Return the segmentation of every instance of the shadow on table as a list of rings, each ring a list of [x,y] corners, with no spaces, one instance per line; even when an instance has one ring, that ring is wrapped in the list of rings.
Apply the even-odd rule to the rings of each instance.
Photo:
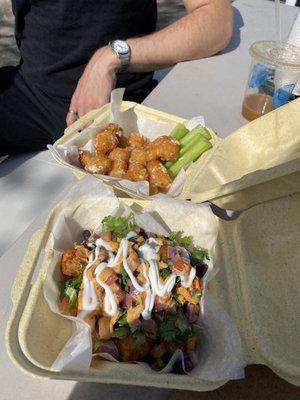
[[[38,153],[34,152],[29,152],[31,153],[27,153],[16,155],[10,156],[0,163],[0,178],[8,175],[21,165],[25,163],[25,162],[33,157]]]
[[[233,6],[233,32],[231,40],[227,47],[222,51],[222,55],[230,52],[236,49],[239,45],[241,41],[241,34],[240,30],[244,25],[244,21],[242,16],[239,10]]]
[[[168,390],[152,388],[129,386],[110,384],[86,383],[77,383],[72,392],[69,396],[67,400],[103,400],[141,400],[139,399],[148,400],[166,400],[170,398],[172,391]]]

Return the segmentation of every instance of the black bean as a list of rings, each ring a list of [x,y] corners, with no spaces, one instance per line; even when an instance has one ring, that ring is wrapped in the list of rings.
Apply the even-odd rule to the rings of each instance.
[[[207,264],[204,263],[196,265],[196,275],[201,278],[205,275],[208,269],[208,268]]]
[[[88,240],[91,235],[91,232],[88,230],[84,230],[82,234],[83,240],[86,241]]]

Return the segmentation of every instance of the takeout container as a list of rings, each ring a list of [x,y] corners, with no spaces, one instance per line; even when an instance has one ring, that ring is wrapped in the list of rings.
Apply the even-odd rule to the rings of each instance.
[[[182,190],[178,198],[191,200],[197,202],[223,197],[233,190],[231,186],[238,180],[243,179],[242,188],[252,187],[282,175],[286,176],[294,172],[295,167],[292,161],[300,155],[300,122],[298,117],[300,110],[300,100],[296,100],[272,112],[257,120],[242,127],[223,140],[217,136],[211,129],[213,147],[203,155],[187,169],[187,177]],[[64,135],[53,146],[67,144],[81,130],[87,127],[96,127],[103,128],[108,124],[110,116],[110,105],[108,104],[97,110],[93,110],[67,128]],[[153,122],[158,121],[174,126],[178,123],[184,123],[184,119],[146,107],[136,103],[123,101],[121,105],[121,111],[131,110],[141,119]],[[256,188],[254,195],[250,194],[251,188],[247,192],[246,199],[239,199],[239,204],[227,204],[227,208],[235,209],[244,208],[253,204],[280,196],[294,185],[290,182],[282,182],[283,187],[266,188],[263,194],[260,186],[258,195]],[[115,181],[103,181],[125,194],[135,198],[150,198],[139,194],[122,186]],[[57,162],[71,169],[78,178],[85,176],[87,172],[63,161],[53,154]],[[222,199],[217,201],[222,207]]]
[[[235,220],[236,212],[231,220],[219,218],[219,235],[215,251],[215,261],[220,269],[217,275],[209,284],[209,291],[234,320],[240,333],[247,364],[264,364],[285,380],[295,385],[300,385],[299,344],[300,336],[299,305],[300,283],[298,278],[300,258],[300,100],[291,103],[243,127],[216,146],[210,157],[201,159],[192,179],[188,179],[189,190],[183,192],[182,197],[198,202],[209,200],[220,207],[239,211],[240,215]],[[35,271],[51,231],[55,208],[44,227],[33,236],[12,289],[13,310],[7,327],[6,342],[11,359],[21,368],[35,377],[125,384],[205,391],[212,390],[223,385],[225,381],[212,382],[204,381],[184,375],[147,373],[137,364],[114,364],[97,358],[88,372],[81,373],[67,372],[53,372],[48,369],[71,333],[69,322],[50,312],[42,293],[42,286],[47,264],[45,259],[39,271]],[[147,200],[121,199],[128,204],[135,202],[143,206]],[[31,286],[32,275],[38,276]],[[277,145],[277,152],[272,151]]]

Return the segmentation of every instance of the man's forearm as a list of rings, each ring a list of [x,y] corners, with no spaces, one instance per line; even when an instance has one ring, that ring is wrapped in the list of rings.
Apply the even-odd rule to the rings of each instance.
[[[127,41],[131,49],[131,58],[128,70],[132,72],[144,72],[154,70],[175,64],[179,62],[207,57],[216,53],[224,48],[230,39],[232,30],[232,14],[231,3],[227,0],[190,0],[184,2],[187,8],[188,14],[165,28],[152,34],[143,37],[127,39]]]

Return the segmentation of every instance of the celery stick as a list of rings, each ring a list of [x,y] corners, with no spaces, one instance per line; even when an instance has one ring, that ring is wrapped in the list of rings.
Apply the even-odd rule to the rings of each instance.
[[[181,139],[190,131],[181,123],[178,123],[175,127],[170,134],[173,138],[179,141]]]
[[[180,148],[179,154],[176,159],[171,160],[167,162],[164,164],[166,168],[170,168],[178,159],[178,158],[182,156],[187,152],[195,145],[196,145],[199,140],[203,139],[203,136],[197,132],[197,135],[193,138],[185,145]]]
[[[181,148],[183,146],[184,146],[200,134],[202,136],[209,140],[211,137],[210,133],[209,132],[206,128],[201,125],[197,125],[196,127],[183,137],[180,141]]]
[[[185,146],[181,147],[179,154],[179,157],[183,155],[190,150],[193,146],[197,144],[197,142],[202,140],[203,138],[203,136],[198,134],[195,138],[189,141]]]
[[[212,147],[212,145],[208,140],[203,137],[187,152],[176,161],[172,166],[168,168],[168,171],[171,176],[175,178],[181,169],[185,167],[190,163],[194,161],[203,153]]]
[[[176,159],[168,161],[163,165],[167,168],[168,168],[172,165],[177,161],[178,157]]]

